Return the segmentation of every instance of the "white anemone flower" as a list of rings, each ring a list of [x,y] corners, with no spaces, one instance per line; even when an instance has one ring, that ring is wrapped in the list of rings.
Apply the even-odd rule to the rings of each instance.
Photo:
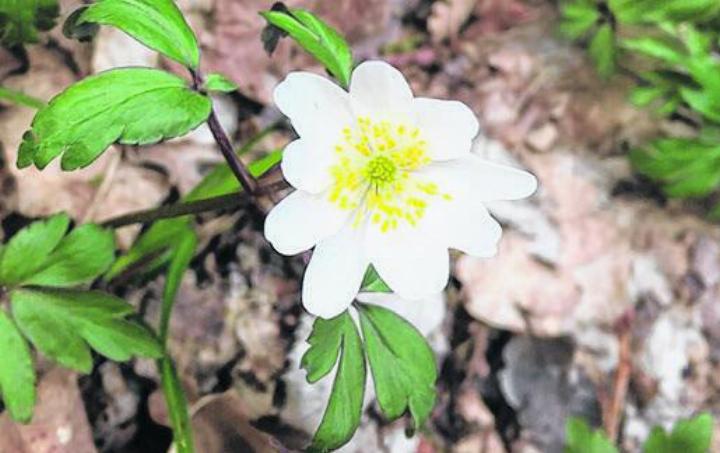
[[[315,247],[304,276],[302,295],[303,304],[310,313],[325,318],[335,317],[350,306],[360,289],[366,270],[371,263],[391,289],[404,299],[416,300],[444,290],[449,278],[449,248],[456,249],[476,257],[490,257],[496,254],[501,228],[484,207],[485,201],[525,199],[536,190],[536,177],[524,171],[486,161],[471,153],[472,142],[480,128],[472,111],[462,102],[415,97],[402,74],[386,62],[370,61],[359,65],[352,74],[349,93],[324,77],[305,72],[293,72],[274,90],[274,99],[280,110],[289,117],[299,137],[285,148],[281,167],[285,178],[296,190],[274,207],[266,219],[265,236],[277,251],[286,255],[294,255]]]

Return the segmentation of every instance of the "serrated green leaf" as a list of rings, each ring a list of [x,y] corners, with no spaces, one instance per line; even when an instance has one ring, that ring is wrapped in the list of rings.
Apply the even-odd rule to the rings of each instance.
[[[408,408],[414,420],[416,429],[422,427],[433,409],[436,397],[435,382],[437,378],[437,371],[434,354],[421,333],[405,320],[388,309],[368,304],[361,304],[359,309],[362,332],[379,405],[384,415],[391,421],[401,417]]]
[[[392,289],[384,282],[375,269],[372,265],[369,265],[363,280],[361,287],[361,292],[380,293],[391,293]]]
[[[24,228],[14,235],[7,244],[0,259],[0,283],[8,286],[12,286],[19,283],[31,275],[41,267],[49,255],[58,245],[65,235],[69,225],[69,218],[64,214],[60,214],[43,221],[37,221]]]
[[[305,50],[317,59],[344,87],[348,87],[353,63],[351,49],[343,37],[334,29],[311,13],[301,9],[293,9],[288,12],[282,11],[268,11],[259,13],[271,24],[286,32]]]
[[[616,54],[614,33],[610,24],[605,24],[600,27],[590,43],[589,50],[589,54],[595,63],[598,73],[604,78],[608,78],[615,73],[615,62]]]
[[[38,41],[40,31],[46,31],[52,28],[60,11],[57,0],[0,0],[0,45],[7,47],[12,47],[26,43],[34,43]]]
[[[314,436],[312,445],[307,451],[325,452],[339,448],[350,440],[359,425],[362,412],[366,372],[361,340],[354,322],[347,311],[331,320],[316,319],[311,336],[307,341],[312,345],[302,360],[302,367],[308,371],[308,382],[315,382],[328,374],[337,361],[337,371],[328,403],[321,422]]]
[[[221,74],[215,73],[211,73],[206,76],[205,81],[203,85],[203,89],[213,92],[222,92],[226,93],[233,92],[238,90],[238,85]]]
[[[617,453],[618,450],[601,430],[597,430],[593,431],[583,419],[575,417],[571,417],[567,420],[566,427],[566,442],[565,453]]]
[[[0,308],[0,362],[0,394],[12,418],[20,422],[29,422],[32,416],[36,398],[35,384],[36,378],[29,347],[13,321],[9,317],[4,310]]]
[[[115,243],[113,232],[93,224],[87,224],[79,227],[70,232],[32,275],[24,280],[23,284],[54,287],[69,287],[90,282],[105,272],[113,264]]]
[[[643,448],[644,453],[706,453],[710,451],[713,433],[713,417],[708,413],[703,413],[691,419],[678,421],[670,434],[666,433],[661,427],[654,427]]]
[[[89,77],[71,86],[50,101],[48,106],[39,111],[33,120],[32,127],[20,148],[17,165],[21,168],[34,164],[41,170],[62,153],[61,165],[64,170],[72,170],[87,166],[114,142],[136,145],[145,145],[183,135],[200,125],[210,115],[211,101],[205,96],[189,89],[183,79],[161,70],[142,68],[123,68],[108,71]]]
[[[123,319],[133,312],[133,307],[114,296],[102,292],[58,289],[21,289],[10,292],[13,314],[18,325],[22,331],[43,354],[67,367],[83,372],[89,372],[92,364],[88,343],[100,353],[114,360],[126,360],[133,356],[158,358],[163,355],[162,346],[143,326]]]
[[[146,46],[159,52],[185,66],[195,69],[199,66],[199,50],[196,37],[173,0],[98,0],[83,13],[78,23],[87,22],[113,26],[120,29]]]
[[[684,87],[680,87],[680,92],[682,99],[690,105],[690,107],[713,121],[720,122],[720,92],[715,93],[704,90],[697,90]]]

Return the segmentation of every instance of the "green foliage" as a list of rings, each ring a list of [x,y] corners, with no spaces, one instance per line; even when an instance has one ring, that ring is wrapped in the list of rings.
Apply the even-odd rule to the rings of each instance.
[[[146,46],[159,52],[185,66],[194,69],[198,68],[200,54],[195,35],[173,0],[99,0],[83,12],[75,24],[92,23],[114,26],[120,29]]]
[[[55,24],[55,20],[59,14],[59,8],[57,0],[0,0],[0,46],[13,47],[27,43],[36,43],[39,38],[39,32],[50,30]]]
[[[268,11],[260,13],[271,25],[285,32],[291,37],[305,50],[322,63],[333,76],[346,88],[349,84],[353,63],[351,50],[344,38],[334,29],[311,13],[301,9],[286,10],[277,11]]]
[[[0,307],[0,381],[0,390],[12,417],[20,421],[30,421],[35,397],[34,385],[35,377],[26,337],[39,352],[65,366],[88,373],[93,365],[90,348],[113,360],[126,361],[132,356],[159,357],[163,354],[162,346],[148,330],[136,322],[127,319],[133,312],[133,307],[114,296],[102,292],[68,288],[79,285],[90,283],[107,270],[114,259],[114,238],[112,232],[92,224],[83,225],[67,233],[70,221],[66,215],[60,214],[43,221],[34,222],[14,235],[0,250],[0,286],[7,292],[11,307],[12,318]]]
[[[179,453],[190,453],[194,452],[194,444],[192,428],[189,415],[187,399],[176,370],[170,357],[167,356],[158,361],[161,374],[161,380],[163,391],[168,409],[168,413],[173,430],[173,434],[175,450]]]
[[[644,446],[643,452],[647,453],[674,453],[678,452],[687,453],[705,453],[710,451],[713,432],[713,417],[708,413],[704,413],[688,420],[682,420],[677,423],[669,434],[660,427],[655,427],[652,431]]]
[[[566,424],[566,444],[565,453],[616,453],[619,451],[608,438],[602,430],[592,430],[582,418],[570,417]]]
[[[333,385],[331,395],[320,425],[314,437],[310,451],[329,451],[340,447],[349,441],[359,425],[362,412],[366,373],[362,344],[357,328],[348,311],[328,321],[317,317],[311,336],[307,339],[311,346],[302,359],[302,367],[307,370],[308,382],[313,383],[328,375],[337,362],[337,371]]]
[[[361,326],[367,355],[372,373],[379,406],[386,417],[391,420],[399,418],[409,409],[415,422],[415,428],[419,429],[425,422],[433,409],[436,397],[435,384],[437,373],[434,355],[421,333],[405,320],[391,311],[381,307],[362,303],[359,307]]]
[[[655,427],[647,438],[643,448],[644,453],[706,453],[710,451],[714,426],[712,416],[708,413],[703,413],[691,419],[678,421],[670,434],[660,427]],[[567,420],[566,427],[566,453],[618,453],[618,449],[602,430],[593,430],[583,419],[572,417]]]
[[[66,171],[88,166],[106,149],[113,143],[145,145],[155,143],[163,139],[180,136],[200,125],[210,115],[211,103],[207,97],[189,89],[183,79],[163,71],[144,68],[126,68],[107,71],[87,78],[73,85],[51,100],[48,106],[39,111],[33,121],[31,131],[27,132],[19,150],[18,167],[23,168],[33,164],[42,169],[62,153],[62,168]]]
[[[659,138],[637,147],[630,154],[631,161],[639,172],[660,183],[666,195],[679,198],[715,196],[720,185],[720,135],[708,133],[720,127],[720,36],[717,27],[720,23],[720,2],[712,0],[611,0],[603,7],[602,2],[591,0],[569,0],[563,4],[560,28],[564,35],[573,40],[583,42],[589,37],[589,52],[602,75],[606,76],[614,72],[614,66],[622,61],[624,71],[634,74],[639,83],[630,93],[630,101],[637,106],[650,108],[660,117],[683,117],[688,124],[696,125],[696,136]],[[710,214],[720,218],[720,204]]]
[[[23,422],[30,422],[36,398],[35,383],[36,379],[29,347],[13,321],[1,307],[0,309],[0,352],[0,395],[3,399],[13,419]]]
[[[205,81],[202,88],[207,91],[214,92],[221,92],[228,93],[236,91],[238,88],[237,84],[220,74],[212,73],[206,76]]]

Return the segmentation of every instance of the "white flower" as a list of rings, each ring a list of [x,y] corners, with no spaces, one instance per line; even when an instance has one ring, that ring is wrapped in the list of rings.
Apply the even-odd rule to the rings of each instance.
[[[446,286],[449,275],[449,248],[458,249],[473,256],[488,257],[495,255],[502,230],[483,205],[486,201],[519,199],[531,195],[536,189],[536,178],[527,172],[485,161],[470,153],[472,141],[479,129],[476,117],[467,106],[459,102],[414,97],[401,72],[384,62],[372,61],[359,65],[352,74],[349,93],[325,78],[306,72],[291,73],[274,91],[275,103],[289,117],[299,137],[285,148],[282,167],[285,178],[296,189],[270,212],[265,222],[265,235],[279,253],[293,255],[316,247],[304,277],[302,297],[306,309],[313,314],[327,318],[337,315],[351,304],[358,292],[368,265],[372,264],[386,283],[403,298],[414,300],[439,292]]]

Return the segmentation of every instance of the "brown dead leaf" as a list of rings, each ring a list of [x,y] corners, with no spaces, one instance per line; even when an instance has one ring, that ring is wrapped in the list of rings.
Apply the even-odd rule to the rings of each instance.
[[[469,18],[478,3],[478,0],[449,0],[445,1],[437,1],[432,4],[432,11],[428,21],[427,27],[433,41],[437,43],[447,38],[456,38],[461,28]]]
[[[38,388],[38,402],[35,408],[33,420],[29,425],[22,425],[12,422],[6,412],[0,416],[0,453],[93,453],[97,451],[94,445],[83,402],[77,384],[77,375],[73,372],[59,368],[54,368],[41,378]]]

